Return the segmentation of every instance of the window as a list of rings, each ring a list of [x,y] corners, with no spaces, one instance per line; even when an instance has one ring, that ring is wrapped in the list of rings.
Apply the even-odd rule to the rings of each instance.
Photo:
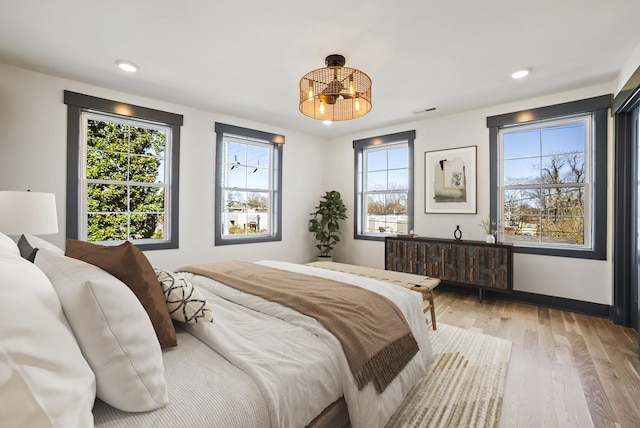
[[[488,118],[488,124],[491,129],[491,216],[498,219],[498,236],[500,241],[514,244],[517,252],[600,259],[605,258],[606,234],[606,168],[607,146],[607,111],[611,97],[605,96],[560,105]]]
[[[406,234],[413,229],[413,145],[415,137],[415,130],[400,133],[353,141],[355,156],[355,205],[356,209],[354,238],[359,239],[383,240],[386,235]]]
[[[128,239],[143,249],[178,248],[178,164],[180,133],[182,116],[141,107],[133,106],[65,91],[65,102],[68,106],[68,206],[72,209],[67,214],[67,236],[91,242],[118,244]]]
[[[216,122],[216,186],[215,245],[222,245],[281,240],[281,214],[282,152],[283,136],[224,124]]]

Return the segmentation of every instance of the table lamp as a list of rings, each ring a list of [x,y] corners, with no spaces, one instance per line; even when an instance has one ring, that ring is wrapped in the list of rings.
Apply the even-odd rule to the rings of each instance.
[[[9,235],[19,235],[27,233],[33,235],[54,234],[58,232],[57,213],[54,193],[46,193],[26,191],[0,191],[0,232]]]

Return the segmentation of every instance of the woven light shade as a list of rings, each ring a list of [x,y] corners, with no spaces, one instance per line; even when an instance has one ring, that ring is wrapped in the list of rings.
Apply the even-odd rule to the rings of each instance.
[[[325,62],[327,67],[312,71],[303,76],[300,81],[300,101],[299,108],[303,115],[319,120],[338,121],[354,119],[365,115],[372,109],[371,96],[371,89],[372,83],[370,77],[362,71],[344,66],[345,58],[341,55],[334,54],[326,57]]]

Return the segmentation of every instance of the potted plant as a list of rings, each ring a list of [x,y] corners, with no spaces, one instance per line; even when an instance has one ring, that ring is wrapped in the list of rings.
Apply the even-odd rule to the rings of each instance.
[[[331,261],[330,253],[339,240],[340,228],[339,221],[346,219],[346,208],[338,191],[333,190],[325,193],[314,212],[310,213],[312,217],[309,221],[309,231],[313,233],[317,243],[316,248],[320,249],[320,255],[319,260],[324,260]]]
[[[494,243],[496,242],[495,238],[495,234],[497,230],[496,227],[496,220],[489,216],[482,220],[479,226],[481,226],[485,232],[486,236],[486,243]]]

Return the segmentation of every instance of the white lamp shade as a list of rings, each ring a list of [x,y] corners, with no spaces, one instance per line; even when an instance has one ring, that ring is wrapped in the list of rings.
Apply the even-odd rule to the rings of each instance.
[[[0,231],[8,235],[19,235],[25,233],[36,235],[47,234],[53,234],[58,232],[57,213],[56,209],[55,194],[51,193],[30,192],[18,191],[0,191]]]

